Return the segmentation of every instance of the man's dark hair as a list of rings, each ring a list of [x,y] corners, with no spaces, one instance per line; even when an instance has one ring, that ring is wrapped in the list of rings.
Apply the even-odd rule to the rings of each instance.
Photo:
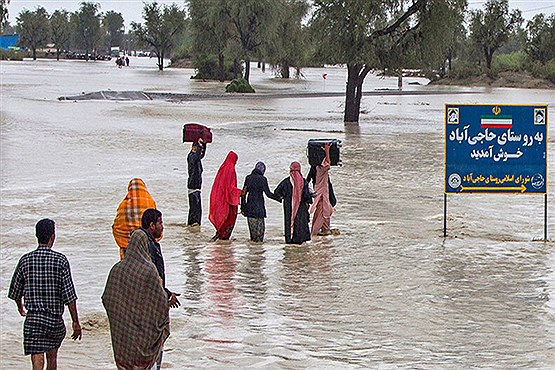
[[[145,210],[142,216],[141,222],[142,226],[142,228],[147,229],[150,225],[150,223],[155,223],[159,220],[158,219],[162,217],[162,213],[158,210],[156,209],[150,208],[146,210]]]
[[[43,219],[38,221],[35,228],[36,230],[36,235],[39,244],[47,244],[50,238],[55,232],[55,222],[50,219]]]

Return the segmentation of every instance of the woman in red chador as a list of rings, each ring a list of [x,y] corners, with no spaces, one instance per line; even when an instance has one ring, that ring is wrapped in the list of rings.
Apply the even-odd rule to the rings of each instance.
[[[218,239],[227,240],[229,239],[233,230],[236,221],[238,210],[238,206],[240,203],[241,190],[237,186],[237,177],[235,168],[238,158],[236,152],[230,151],[225,160],[219,169],[214,180],[210,195],[210,202],[209,219],[216,229],[216,233],[214,240]]]

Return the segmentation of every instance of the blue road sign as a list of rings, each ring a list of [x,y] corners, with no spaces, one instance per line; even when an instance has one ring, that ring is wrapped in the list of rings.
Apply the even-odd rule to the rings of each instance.
[[[517,106],[513,105],[445,105],[445,193],[547,193],[547,121],[548,107],[544,105]]]

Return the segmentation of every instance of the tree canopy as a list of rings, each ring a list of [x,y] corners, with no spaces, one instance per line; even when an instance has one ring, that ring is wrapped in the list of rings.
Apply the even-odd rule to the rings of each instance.
[[[121,46],[123,40],[124,28],[124,21],[123,17],[120,13],[113,11],[107,11],[104,15],[102,19],[102,25],[105,37],[105,41],[104,44],[107,50],[110,50],[110,47],[115,46]]]
[[[155,2],[149,4],[145,4],[143,10],[143,18],[146,22],[143,24],[133,22],[131,26],[138,39],[139,43],[154,49],[158,59],[158,66],[159,70],[163,70],[163,61],[165,56],[170,53],[175,44],[180,32],[184,31],[186,22],[185,21],[186,13],[175,4],[160,6]]]
[[[99,44],[102,35],[101,31],[100,22],[101,17],[99,13],[99,4],[90,2],[82,2],[79,11],[72,13],[70,19],[72,30],[74,37],[74,42],[77,47],[85,50],[87,61],[89,57],[89,52],[95,52]]]
[[[210,64],[210,60],[215,57],[218,61],[218,79],[223,82],[226,78],[225,65],[225,61],[226,53],[232,32],[232,27],[227,6],[227,0],[188,0],[188,6],[190,22],[190,29],[193,42],[193,57],[199,68],[203,68],[203,64]],[[206,71],[206,75],[210,76],[211,71]]]
[[[3,27],[5,21],[7,21],[8,15],[9,14],[8,12],[7,5],[9,4],[10,0],[0,0],[0,27]],[[5,31],[2,29],[0,29],[1,32]]]
[[[476,10],[471,13],[470,28],[470,37],[479,47],[483,52],[486,62],[486,68],[490,71],[493,55],[504,43],[508,41],[510,33],[514,31],[523,21],[520,10],[509,11],[509,7],[508,0],[489,0],[484,6],[484,10]]]
[[[64,10],[56,10],[50,17],[50,22],[51,40],[55,47],[56,51],[57,60],[59,60],[60,50],[62,50],[69,47],[69,43],[71,38],[69,18],[69,13]]]
[[[20,36],[20,44],[31,49],[33,59],[36,60],[36,49],[46,46],[49,39],[50,30],[49,27],[49,17],[45,8],[38,6],[34,11],[24,10],[18,15],[16,29]]]
[[[404,0],[353,0],[349,1],[333,0],[316,0],[314,3],[315,11],[310,23],[311,32],[317,36],[317,57],[324,62],[332,64],[347,64],[347,83],[344,122],[358,122],[364,80],[371,70],[392,66],[396,67],[419,55],[445,55],[452,29],[458,25],[446,22],[444,18],[446,14],[459,14],[466,6],[466,0],[415,0],[407,4]]]
[[[233,27],[233,36],[240,46],[241,56],[245,63],[245,72],[244,76],[245,80],[249,81],[250,75],[250,62],[253,57],[257,55],[265,45],[273,40],[277,35],[279,20],[282,15],[283,0],[228,0],[227,3],[229,19]]]
[[[551,60],[555,59],[555,14],[548,17],[546,17],[542,13],[532,18],[527,24],[528,40],[526,47],[526,53],[534,60],[536,60],[543,64]]]

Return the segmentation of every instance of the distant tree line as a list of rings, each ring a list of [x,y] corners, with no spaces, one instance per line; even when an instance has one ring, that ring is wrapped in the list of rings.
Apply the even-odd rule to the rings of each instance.
[[[126,43],[130,48],[139,47],[153,51],[158,57],[158,67],[162,71],[164,58],[190,58],[199,78],[225,81],[240,77],[249,82],[251,61],[270,64],[279,76],[290,79],[290,69],[299,77],[302,67],[330,64],[347,66],[347,77],[344,122],[358,122],[364,80],[370,72],[381,71],[402,77],[404,70],[415,69],[425,72],[431,78],[463,78],[483,74],[494,75],[504,70],[526,71],[536,76],[555,81],[555,15],[540,14],[525,23],[519,10],[509,10],[508,0],[488,0],[480,10],[469,11],[467,0],[187,0],[184,10],[176,5],[160,5],[156,2],[144,4],[143,23],[132,23],[128,34],[124,33],[124,21],[121,14],[110,11],[101,14],[98,3],[83,2],[78,12],[70,13],[59,9],[50,15],[40,6],[33,11],[24,10],[17,17],[16,31],[21,34],[21,44],[33,51],[51,42],[57,50],[78,49],[93,53]],[[8,0],[0,0],[4,32]]]
[[[99,4],[90,2],[82,2],[79,11],[70,13],[65,10],[57,10],[50,14],[41,5],[32,10],[25,9],[17,15],[15,28],[8,24],[5,18],[2,23],[2,30],[3,34],[14,32],[20,34],[20,46],[28,48],[31,52],[33,59],[36,59],[36,51],[51,44],[55,47],[58,60],[62,51],[71,50],[84,52],[87,60],[90,56],[94,57],[97,53],[109,53],[111,46],[119,46],[129,48],[134,48],[134,35],[125,35],[124,30],[124,20],[121,14],[113,11],[101,13]],[[4,9],[2,15],[8,12]]]

